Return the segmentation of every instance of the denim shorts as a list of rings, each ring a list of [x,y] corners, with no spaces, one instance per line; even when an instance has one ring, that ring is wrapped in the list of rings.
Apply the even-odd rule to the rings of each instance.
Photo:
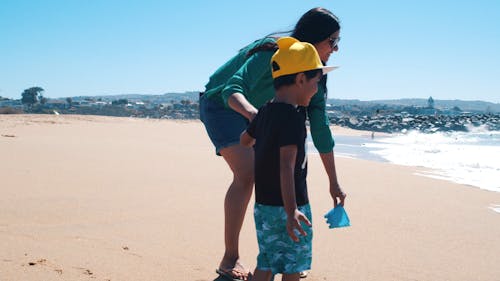
[[[297,237],[299,237],[299,241],[295,242],[290,238],[287,232],[286,227],[287,216],[283,206],[269,206],[256,203],[254,207],[254,217],[256,228],[259,251],[257,259],[257,269],[264,271],[270,271],[274,274],[292,274],[307,270],[310,270],[312,258],[312,240],[313,236],[312,229],[304,223],[300,223],[308,236],[302,236],[296,232]],[[312,223],[310,204],[297,207],[304,214]]]
[[[211,98],[207,98],[203,95],[202,95],[199,102],[200,106],[200,119],[203,123],[210,139],[215,147],[216,154],[220,156],[220,150],[224,148],[239,144],[240,142],[240,135],[248,127],[249,121],[244,116],[229,108],[227,108],[220,102]]]

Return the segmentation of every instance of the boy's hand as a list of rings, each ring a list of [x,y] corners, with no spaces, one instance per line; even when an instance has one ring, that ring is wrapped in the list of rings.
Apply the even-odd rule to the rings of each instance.
[[[287,223],[286,226],[288,234],[293,241],[298,242],[299,240],[294,230],[297,229],[302,236],[307,236],[307,234],[302,227],[300,223],[301,221],[306,223],[310,228],[312,225],[311,223],[305,215],[297,209],[296,208],[294,212],[292,215],[288,215],[287,219]]]
[[[338,183],[335,183],[330,185],[330,193],[332,198],[334,202],[334,207],[335,207],[339,204],[342,206],[344,206],[344,202],[346,197],[346,195],[343,191]]]

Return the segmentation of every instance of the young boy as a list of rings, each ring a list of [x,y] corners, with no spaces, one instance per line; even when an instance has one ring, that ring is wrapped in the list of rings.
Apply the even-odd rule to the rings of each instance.
[[[323,65],[314,46],[289,37],[283,37],[277,41],[279,49],[272,57],[271,64],[276,94],[275,99],[260,108],[258,113],[241,136],[240,143],[246,146],[255,146],[255,202],[254,212],[259,248],[256,267],[252,281],[271,280],[274,274],[281,273],[285,281],[300,280],[299,272],[311,269],[312,244],[311,213],[308,198],[306,181],[307,167],[307,159],[305,153],[306,125],[305,127],[306,114],[304,106],[308,105],[311,98],[317,91],[318,83],[323,75],[334,68]]]

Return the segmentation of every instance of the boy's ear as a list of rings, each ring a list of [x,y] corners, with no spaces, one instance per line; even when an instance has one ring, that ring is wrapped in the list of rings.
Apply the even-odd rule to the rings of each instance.
[[[307,79],[306,78],[305,73],[301,72],[302,73],[298,73],[295,78],[295,84],[299,86],[301,86],[305,83]]]

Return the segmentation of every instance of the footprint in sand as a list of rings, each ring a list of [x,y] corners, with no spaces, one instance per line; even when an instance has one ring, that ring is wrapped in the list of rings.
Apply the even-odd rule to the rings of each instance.
[[[50,263],[48,263],[46,259],[39,259],[38,261],[34,262],[29,262],[28,264],[29,266],[33,266],[37,265],[46,266],[53,269],[53,270],[59,274],[62,274],[63,272],[63,270],[59,268],[55,265]]]
[[[73,267],[76,269],[83,270],[82,274],[83,273],[85,275],[91,276],[92,278],[96,278],[93,275],[95,274],[90,270],[85,268],[79,267]]]
[[[28,265],[33,266],[38,265],[36,264],[45,265],[46,261],[46,259],[41,259],[36,262],[29,262]]]

